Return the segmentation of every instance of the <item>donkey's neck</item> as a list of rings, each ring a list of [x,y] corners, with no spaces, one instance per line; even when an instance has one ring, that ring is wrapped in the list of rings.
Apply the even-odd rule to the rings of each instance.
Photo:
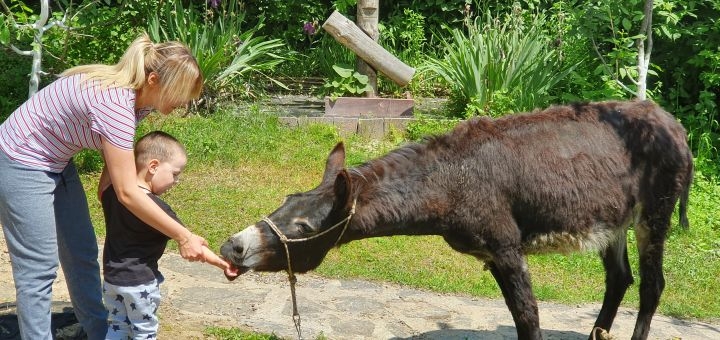
[[[438,202],[447,202],[432,192],[438,192],[433,184],[428,182],[437,164],[435,159],[427,151],[425,145],[413,144],[396,150],[381,158],[370,161],[349,171],[353,185],[353,193],[357,200],[356,216],[353,223],[353,238],[362,238],[393,235],[430,235],[439,234],[434,222],[437,211],[433,208]]]

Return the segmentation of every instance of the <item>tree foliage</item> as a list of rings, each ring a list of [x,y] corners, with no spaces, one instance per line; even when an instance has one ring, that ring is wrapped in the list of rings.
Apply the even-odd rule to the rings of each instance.
[[[446,42],[453,40],[459,32],[469,36],[471,24],[488,16],[511,15],[518,6],[522,8],[523,23],[529,25],[533,16],[543,14],[547,23],[536,28],[556,52],[561,70],[577,65],[571,73],[535,99],[538,106],[559,102],[634,98],[639,88],[632,82],[638,78],[638,43],[642,41],[643,6],[646,0],[528,0],[512,2],[495,0],[399,0],[379,2],[380,44],[414,68],[427,61],[445,58]],[[653,48],[648,71],[646,95],[673,113],[690,132],[690,141],[699,166],[706,172],[720,173],[720,127],[718,123],[718,97],[720,90],[720,0],[654,0],[652,23]],[[289,60],[282,67],[270,61],[260,73],[239,70],[214,73],[242,80],[223,90],[231,95],[238,90],[248,92],[261,89],[277,77],[335,77],[334,64],[352,64],[353,55],[321,30],[322,24],[332,10],[337,9],[349,18],[354,19],[356,0],[327,0],[312,2],[297,2],[282,0],[238,0],[233,13],[245,19],[234,40],[228,42],[229,50],[223,50],[226,57],[238,53],[236,42],[262,38],[263,42],[284,43],[290,49],[272,52],[276,57]],[[51,19],[65,19],[66,30],[48,30],[44,38],[43,69],[49,73],[44,82],[67,67],[90,62],[113,63],[139,31],[149,29],[152,15],[169,4],[200,9],[195,20],[207,20],[207,8],[213,4],[227,5],[230,0],[59,0],[51,2]],[[30,22],[40,13],[36,2],[17,0],[1,0],[7,5],[0,15],[0,41],[6,54],[0,64],[9,65],[0,72],[0,98],[15,98],[19,84],[15,79],[18,74],[28,74],[27,66],[6,57],[11,43],[21,48],[30,48],[34,39],[8,24],[11,18],[17,22]],[[385,85],[379,76],[379,90],[396,95],[409,90],[416,96],[446,96],[450,86],[419,73],[406,89]],[[487,112],[501,112],[527,107],[511,105],[521,87],[513,85],[495,93]],[[187,40],[204,52],[213,50],[199,41]],[[164,20],[159,23],[167,33],[172,21]],[[253,35],[240,38],[240,34],[251,31]],[[14,104],[0,100],[0,107]],[[222,40],[214,34],[207,39]],[[538,68],[535,72],[540,75],[545,70]]]

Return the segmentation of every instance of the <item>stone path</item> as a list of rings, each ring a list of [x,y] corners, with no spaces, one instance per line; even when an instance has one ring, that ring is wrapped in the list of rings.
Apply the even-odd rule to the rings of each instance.
[[[514,324],[504,301],[433,293],[390,284],[353,280],[326,279],[313,274],[299,275],[296,287],[302,334],[305,339],[313,339],[321,334],[330,339],[495,339],[516,339]],[[202,264],[186,262],[177,255],[171,254],[164,257],[161,263],[166,279],[167,301],[180,310],[234,320],[236,326],[266,333],[271,333],[290,339],[297,337],[292,319],[292,308],[289,285],[285,273],[247,273],[232,282],[227,282],[217,269]],[[587,305],[569,306],[551,303],[539,303],[540,316],[544,339],[580,340],[587,338],[599,309],[599,305]],[[649,339],[720,339],[720,325],[686,321],[655,315]],[[622,307],[618,314],[611,334],[618,339],[629,339],[634,327],[636,312]]]
[[[297,294],[303,339],[314,339],[321,335],[332,340],[357,339],[478,339],[487,340],[516,339],[515,331],[511,316],[503,301],[434,293],[391,284],[354,280],[327,279],[313,274],[298,275]],[[290,339],[297,337],[293,322],[289,285],[285,273],[248,273],[229,283],[216,268],[203,264],[186,262],[175,253],[168,253],[162,258],[160,266],[166,278],[162,286],[163,299],[161,309],[161,339],[202,339],[205,326],[238,327]],[[539,307],[544,339],[578,340],[587,338],[599,308],[599,304],[571,306],[541,302]],[[650,339],[668,340],[687,339],[720,339],[720,321],[716,324],[687,321],[656,315],[652,324]],[[13,321],[14,288],[12,282],[8,255],[0,232],[0,326]],[[621,307],[611,333],[618,339],[629,339],[633,330],[636,311]],[[70,305],[62,271],[54,285],[54,299],[57,311],[68,313]],[[2,340],[16,338],[6,334],[0,334]]]

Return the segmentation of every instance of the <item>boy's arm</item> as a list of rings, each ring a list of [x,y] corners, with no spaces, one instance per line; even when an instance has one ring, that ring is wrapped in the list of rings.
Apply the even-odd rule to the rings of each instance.
[[[217,267],[223,270],[227,269],[229,267],[229,263],[228,263],[222,259],[211,250],[207,247],[203,246],[203,253],[204,261],[202,261]]]
[[[226,261],[217,255],[211,250],[205,246],[203,246],[203,254],[204,262],[212,265],[222,269],[225,275],[228,280],[233,280],[239,275],[236,268],[235,269]]]

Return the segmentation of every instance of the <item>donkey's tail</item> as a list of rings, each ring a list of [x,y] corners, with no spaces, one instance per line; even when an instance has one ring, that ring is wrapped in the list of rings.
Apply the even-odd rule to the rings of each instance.
[[[692,159],[691,160],[688,165],[688,171],[687,175],[683,184],[683,188],[681,194],[679,205],[679,223],[683,229],[689,229],[689,221],[687,215],[687,204],[688,204],[690,188],[692,184],[694,173]]]

